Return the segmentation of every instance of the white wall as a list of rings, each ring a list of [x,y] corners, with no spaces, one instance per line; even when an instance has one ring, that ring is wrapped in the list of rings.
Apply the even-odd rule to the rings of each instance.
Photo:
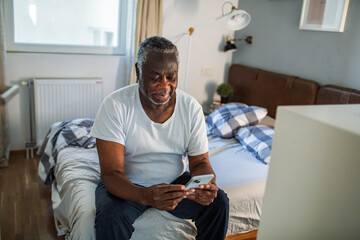
[[[227,72],[231,59],[231,55],[222,51],[224,44],[226,35],[235,33],[225,28],[225,19],[223,19],[195,30],[192,36],[191,52],[189,74],[187,92],[196,98],[206,109],[209,103],[213,103],[213,97],[218,97],[215,93],[217,85],[223,82],[227,77]],[[222,5],[227,1],[221,0],[165,0],[163,8],[163,36],[175,41],[177,34],[187,31],[191,27],[197,26],[212,20],[222,15]],[[184,90],[184,82],[186,65],[187,59],[188,43],[189,36],[185,36],[176,43],[180,53],[179,80],[179,87]],[[226,3],[224,10],[228,12],[232,6]],[[231,2],[236,6],[238,1],[232,0]]]
[[[104,96],[118,88],[126,85],[127,80],[125,79],[126,67],[125,57],[115,56],[98,56],[55,54],[33,54],[7,53],[7,84],[19,84],[23,81],[37,77],[101,77],[104,82]],[[29,110],[28,91],[27,87],[21,87],[20,93],[13,98],[8,104],[9,134],[9,140],[11,144],[11,150],[25,149],[25,142],[29,140],[30,136],[29,123]]]

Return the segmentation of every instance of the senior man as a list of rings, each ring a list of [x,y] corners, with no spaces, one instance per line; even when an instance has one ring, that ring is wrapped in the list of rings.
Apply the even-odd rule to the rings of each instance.
[[[154,36],[146,39],[139,45],[135,67],[138,83],[117,90],[105,98],[96,117],[91,133],[96,139],[101,171],[101,179],[96,190],[96,213],[95,226],[97,240],[106,239],[130,239],[134,229],[132,225],[136,219],[149,207],[167,211],[176,216],[183,219],[193,219],[197,228],[197,234],[196,239],[224,239],[226,235],[229,211],[229,201],[226,194],[216,186],[216,177],[208,184],[201,185],[200,188],[185,190],[185,184],[194,176],[205,174],[215,174],[210,164],[208,154],[208,144],[203,113],[200,105],[194,98],[177,88],[178,80],[178,51],[175,45],[163,37]],[[186,171],[186,154],[188,158],[190,173]]]

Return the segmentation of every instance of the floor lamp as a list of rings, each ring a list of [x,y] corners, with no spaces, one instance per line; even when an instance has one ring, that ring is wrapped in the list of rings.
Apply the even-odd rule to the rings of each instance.
[[[190,27],[187,31],[179,34],[175,37],[174,44],[184,36],[187,35],[189,36],[188,40],[187,59],[185,74],[184,91],[187,92],[188,75],[189,71],[190,63],[191,45],[193,33],[194,33],[195,29],[199,29],[203,27],[211,24],[221,19],[227,18],[227,25],[228,29],[233,30],[233,31],[240,30],[246,27],[250,22],[251,18],[250,14],[243,10],[237,8],[230,2],[225,2],[222,6],[222,15],[216,18],[203,23],[193,27]],[[227,4],[231,4],[231,9],[229,13],[224,14],[224,6]]]

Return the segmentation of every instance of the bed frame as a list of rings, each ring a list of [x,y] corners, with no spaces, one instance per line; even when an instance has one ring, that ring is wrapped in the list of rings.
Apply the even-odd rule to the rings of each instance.
[[[236,64],[230,65],[228,83],[234,87],[234,96],[229,99],[233,102],[241,102],[246,104],[259,106],[267,108],[269,116],[275,118],[277,106],[282,105],[303,105],[326,104],[349,104],[360,103],[360,91],[358,90],[331,85],[320,86],[317,82],[289,75],[281,74],[247,66]],[[251,232],[229,236],[225,240],[256,240],[257,230]]]

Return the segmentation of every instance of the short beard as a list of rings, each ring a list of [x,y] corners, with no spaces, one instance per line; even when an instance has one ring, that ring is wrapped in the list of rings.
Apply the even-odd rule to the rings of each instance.
[[[164,102],[155,102],[151,97],[147,97],[149,101],[153,103],[154,105],[161,106],[167,104],[171,99],[174,94],[174,91],[170,90],[162,90],[158,91],[155,91],[151,92],[151,95],[156,94],[166,93],[170,93],[171,94],[168,99]],[[142,88],[139,85],[139,88],[143,95],[146,96],[146,95]]]

